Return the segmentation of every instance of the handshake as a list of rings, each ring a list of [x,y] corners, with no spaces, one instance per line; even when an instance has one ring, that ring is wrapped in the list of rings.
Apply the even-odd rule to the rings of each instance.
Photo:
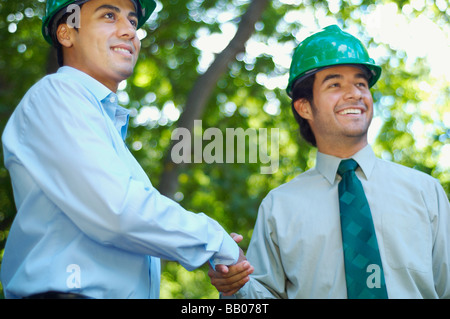
[[[215,270],[211,266],[208,275],[211,280],[211,284],[221,293],[225,296],[230,296],[234,294],[239,291],[242,286],[250,280],[249,275],[253,273],[254,269],[247,260],[241,248],[238,261],[236,264],[230,266],[220,265],[216,265]],[[243,237],[235,233],[231,233],[230,235],[236,243],[242,242]]]

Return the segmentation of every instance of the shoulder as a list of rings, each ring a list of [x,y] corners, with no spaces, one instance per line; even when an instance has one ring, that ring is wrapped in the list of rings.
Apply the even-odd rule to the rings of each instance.
[[[434,182],[436,179],[426,173],[414,168],[409,167],[393,162],[377,158],[376,163],[377,168],[384,171],[392,176],[392,178],[401,178],[408,179],[411,181],[418,180],[422,180],[432,182]]]
[[[36,113],[47,112],[45,114],[67,112],[72,113],[82,109],[90,109],[94,105],[98,104],[96,97],[89,90],[79,79],[68,74],[58,72],[51,74],[45,76],[33,85],[29,90],[20,103],[25,112]]]
[[[278,196],[282,194],[289,193],[287,194],[294,192],[298,194],[298,191],[305,191],[312,188],[310,187],[320,182],[325,180],[323,176],[318,172],[316,168],[312,168],[296,176],[289,181],[273,189],[269,194],[273,196]]]
[[[396,163],[389,161],[377,158],[376,163],[376,174],[379,174],[387,179],[387,182],[402,187],[419,190],[427,192],[430,191],[430,192],[434,191],[438,188],[441,188],[440,182],[435,178],[430,175],[415,168],[408,167],[401,164]]]
[[[284,211],[281,209],[273,209],[286,206],[290,206],[295,202],[299,203],[310,199],[313,194],[317,193],[321,186],[327,187],[327,180],[314,168],[312,168],[298,175],[289,181],[271,190],[262,201],[261,206],[270,210],[271,211],[277,210],[278,211]]]
[[[86,95],[88,93],[88,89],[82,84],[80,80],[67,74],[63,73],[54,73],[45,76],[36,83],[30,88],[29,93],[34,97],[45,94],[48,96],[56,96],[66,94]]]
[[[35,132],[48,131],[52,128],[62,128],[66,130],[90,126],[95,126],[103,122],[103,116],[101,103],[96,97],[86,86],[77,79],[64,74],[56,73],[44,77],[37,82],[30,88],[14,111],[9,122],[9,126],[20,133],[21,139],[26,139],[36,134]]]

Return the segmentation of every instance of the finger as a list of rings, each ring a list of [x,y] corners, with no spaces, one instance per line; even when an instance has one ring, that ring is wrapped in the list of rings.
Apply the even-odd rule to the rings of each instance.
[[[242,288],[250,279],[249,275],[253,272],[254,268],[250,267],[247,272],[240,273],[229,278],[224,278],[220,276],[217,276],[217,272],[210,271],[208,274],[211,279],[211,283],[218,291],[222,293],[226,296],[229,296],[234,294]]]
[[[254,269],[250,264],[246,262],[247,266],[238,270],[230,269],[230,271],[227,275],[227,277],[223,279],[229,283],[239,282],[240,281],[244,278],[249,276],[249,275],[253,273]]]
[[[232,277],[247,271],[251,266],[249,262],[245,261],[236,264],[228,267],[223,265],[217,265],[216,268],[216,277],[219,278],[224,278],[224,279]]]
[[[228,274],[222,274],[217,272],[209,271],[208,274],[211,279],[213,279],[215,287],[216,286],[229,286],[235,284],[233,283],[238,283],[248,276],[253,273],[254,269],[252,266],[250,266],[245,268],[241,271],[239,268],[239,272],[231,268]]]
[[[252,267],[241,272],[235,274],[226,278],[222,278],[222,279],[217,281],[221,283],[222,284],[227,285],[231,288],[233,288],[243,284],[244,280],[245,282],[249,280],[249,275],[254,272]]]
[[[216,289],[221,292],[224,296],[230,296],[234,294],[242,288],[250,279],[250,277],[248,276],[246,276],[244,277],[238,281],[230,285],[220,285],[220,284],[216,286]]]
[[[238,243],[242,241],[243,240],[243,236],[239,234],[235,233],[230,233],[230,235],[236,243]]]
[[[216,265],[215,270],[220,273],[225,275],[229,273],[229,269],[226,265],[218,264],[220,265]]]

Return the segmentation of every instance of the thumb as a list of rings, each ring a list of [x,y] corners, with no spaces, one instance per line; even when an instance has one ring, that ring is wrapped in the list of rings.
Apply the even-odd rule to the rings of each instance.
[[[238,243],[242,241],[243,240],[243,236],[239,234],[235,233],[230,233],[230,235],[235,242]]]
[[[226,265],[218,264],[220,265],[216,265],[215,269],[216,271],[221,273],[223,274],[227,274],[229,271],[228,267]]]

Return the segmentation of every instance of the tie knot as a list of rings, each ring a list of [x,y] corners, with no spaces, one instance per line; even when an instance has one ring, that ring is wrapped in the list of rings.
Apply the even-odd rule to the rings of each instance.
[[[352,159],[346,159],[348,160],[343,160],[340,162],[337,173],[341,176],[343,176],[343,174],[349,171],[354,171],[358,166],[357,162]]]

